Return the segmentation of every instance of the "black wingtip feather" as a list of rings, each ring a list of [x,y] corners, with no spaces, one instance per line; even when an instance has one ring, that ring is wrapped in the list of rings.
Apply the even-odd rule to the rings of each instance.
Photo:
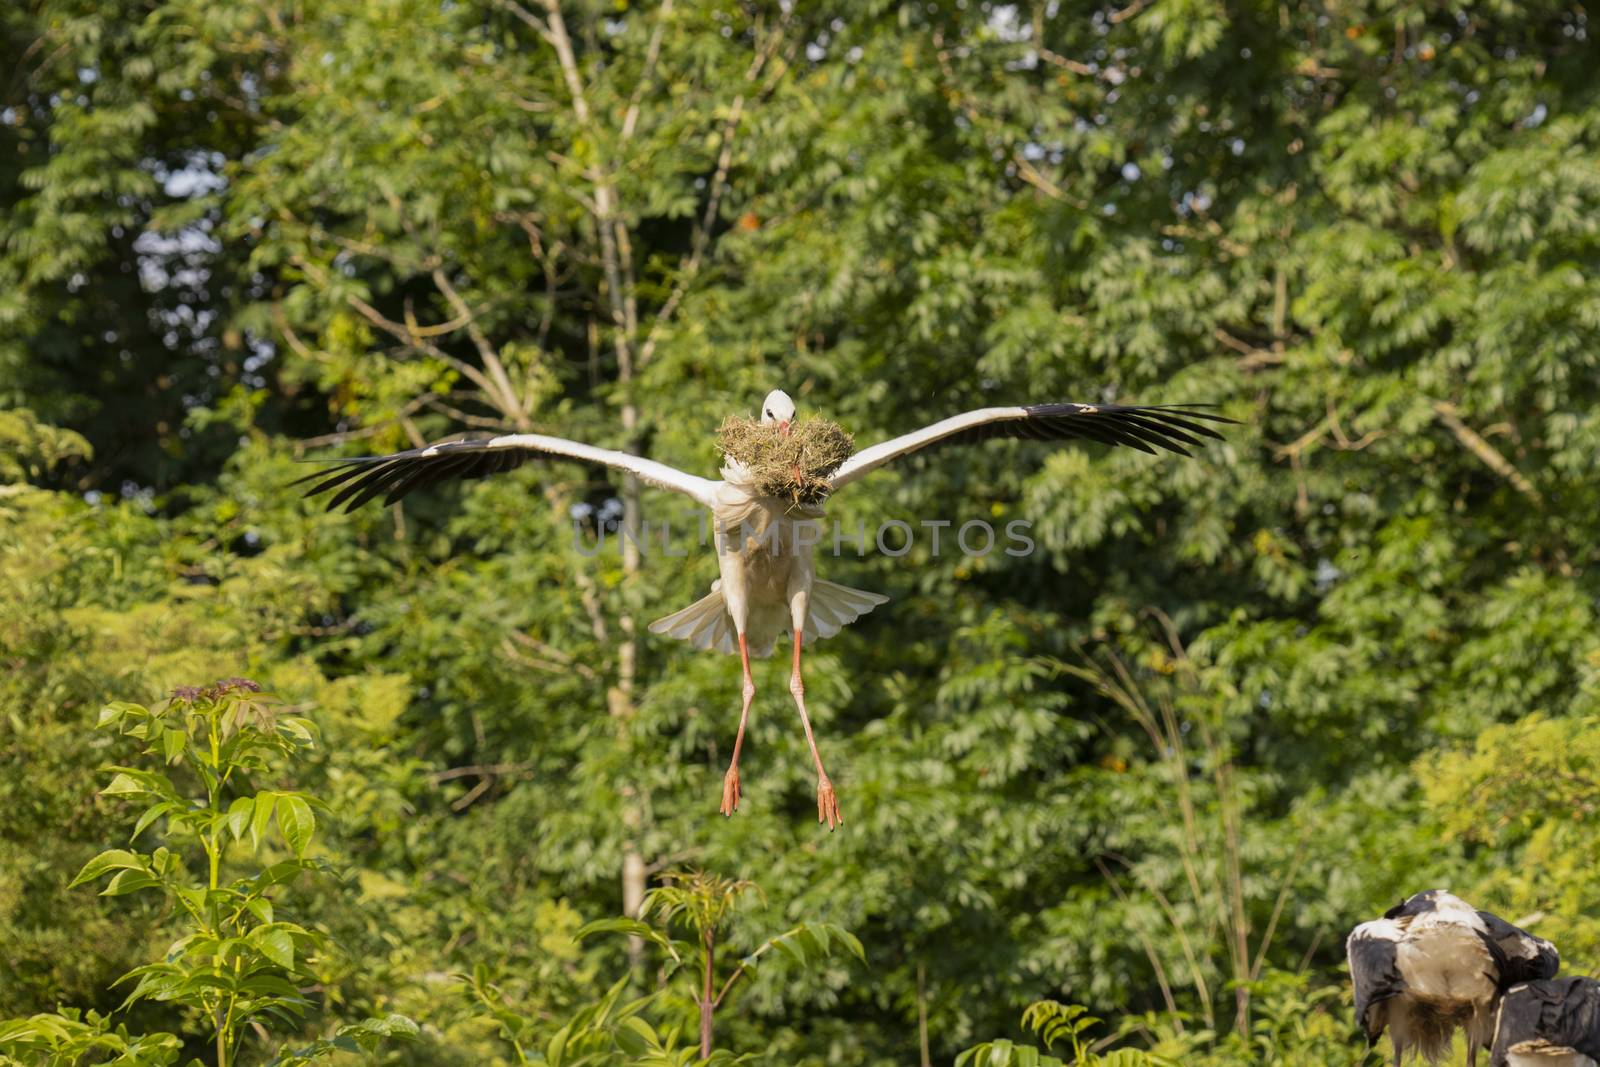
[[[331,492],[326,510],[344,509],[347,513],[382,495],[386,504],[392,504],[415,490],[450,477],[475,477],[512,469],[528,459],[534,453],[515,447],[491,447],[492,438],[468,438],[444,442],[388,455],[348,457],[331,460],[332,469],[322,469],[288,484],[296,486],[312,483],[303,493],[308,498]]]
[[[1204,422],[1234,424],[1234,420],[1207,410],[1208,404],[1135,405],[1055,403],[1025,406],[1025,417],[1006,424],[1005,435],[1017,437],[1036,437],[1035,427],[1049,427],[1053,438],[1082,438],[1131,447],[1153,454],[1159,449],[1187,457],[1193,456],[1187,446],[1202,447],[1204,438],[1223,440],[1222,435]]]
[[[1025,440],[1059,441],[1077,439],[1094,441],[1114,447],[1129,447],[1153,455],[1163,451],[1192,458],[1191,448],[1202,448],[1206,440],[1224,440],[1223,436],[1209,424],[1236,424],[1237,420],[1207,410],[1212,405],[1196,404],[1141,405],[1050,403],[1024,406],[1022,416],[985,422],[941,440],[938,444],[968,444],[1001,437]]]

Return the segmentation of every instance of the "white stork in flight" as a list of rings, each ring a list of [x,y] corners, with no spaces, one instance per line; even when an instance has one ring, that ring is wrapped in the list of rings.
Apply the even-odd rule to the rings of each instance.
[[[1371,1046],[1387,1027],[1397,1067],[1408,1050],[1415,1050],[1432,1064],[1448,1053],[1455,1029],[1466,1029],[1468,1067],[1475,1067],[1478,1050],[1491,1047],[1501,996],[1513,985],[1554,976],[1560,964],[1555,946],[1445,891],[1436,889],[1415,894],[1378,919],[1358,925],[1347,939],[1347,956],[1354,988],[1357,1021]]]
[[[832,829],[842,822],[836,792],[824,769],[806,711],[801,668],[802,640],[827,638],[889,598],[820,579],[815,574],[811,532],[797,538],[797,528],[822,516],[822,508],[796,508],[790,501],[758,495],[735,462],[723,467],[721,480],[706,479],[636,455],[539,434],[517,433],[472,440],[454,440],[389,455],[336,459],[334,469],[310,476],[309,496],[331,491],[329,510],[344,505],[348,511],[378,497],[391,504],[418,488],[448,478],[466,478],[508,470],[536,456],[559,457],[617,469],[656,487],[683,493],[712,512],[715,531],[739,533],[738,537],[718,537],[719,579],[705,598],[650,625],[650,631],[682,639],[701,649],[740,654],[743,670],[743,707],[722,794],[721,813],[732,815],[742,795],[737,763],[755,690],[748,659],[770,655],[779,636],[793,633],[790,688],[817,771],[818,820]],[[830,478],[830,493],[895,460],[936,445],[967,444],[1000,437],[1045,441],[1080,439],[1155,453],[1157,448],[1184,455],[1203,438],[1221,439],[1205,422],[1233,422],[1192,405],[1140,406],[1054,403],[972,410],[854,453]],[[796,415],[795,403],[784,391],[774,389],[763,401],[761,421],[786,435]]]

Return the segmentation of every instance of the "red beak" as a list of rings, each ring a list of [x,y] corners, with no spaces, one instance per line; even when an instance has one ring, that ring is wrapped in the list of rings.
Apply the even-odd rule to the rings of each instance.
[[[779,420],[778,429],[781,436],[785,437],[789,436],[790,430],[790,420]]]

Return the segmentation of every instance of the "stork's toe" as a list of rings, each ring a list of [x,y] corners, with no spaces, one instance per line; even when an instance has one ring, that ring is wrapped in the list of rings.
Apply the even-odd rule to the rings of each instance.
[[[742,794],[741,782],[737,768],[730,767],[724,778],[722,798],[720,810],[724,816],[730,816],[737,810]]]
[[[830,831],[843,824],[842,817],[834,788],[829,780],[824,777],[819,779],[817,794],[819,824],[826,824]]]

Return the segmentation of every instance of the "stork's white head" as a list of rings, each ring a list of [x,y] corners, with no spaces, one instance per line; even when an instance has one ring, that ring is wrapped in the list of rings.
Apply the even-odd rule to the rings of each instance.
[[[761,423],[767,425],[777,425],[780,434],[787,437],[795,416],[796,408],[792,399],[783,390],[773,390],[764,399],[762,407]]]

